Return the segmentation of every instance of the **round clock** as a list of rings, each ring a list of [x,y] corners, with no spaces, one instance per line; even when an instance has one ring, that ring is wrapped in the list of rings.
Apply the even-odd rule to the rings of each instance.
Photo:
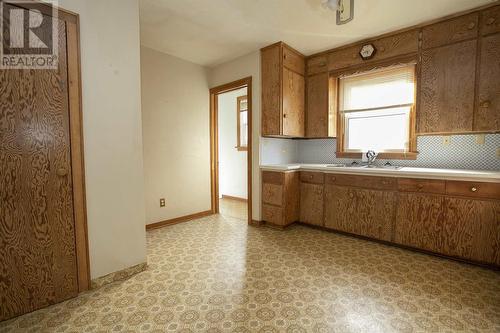
[[[371,59],[375,54],[376,53],[376,49],[373,44],[365,44],[367,45],[363,45],[359,53],[362,59],[365,60]]]

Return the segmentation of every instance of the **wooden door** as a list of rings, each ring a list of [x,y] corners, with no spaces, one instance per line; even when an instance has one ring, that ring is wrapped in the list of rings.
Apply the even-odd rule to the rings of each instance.
[[[261,70],[262,76],[261,80],[262,88],[262,118],[261,123],[262,135],[281,135],[281,95],[282,91],[281,86],[281,48],[278,44],[270,47],[266,48],[261,51]]]
[[[473,127],[474,96],[476,63],[476,39],[447,46],[440,47],[423,51],[421,66],[421,83],[420,106],[417,116],[418,133],[441,133],[464,132],[472,131]]]
[[[443,196],[427,194],[407,193],[400,193],[395,223],[395,230],[394,241],[399,244],[410,246],[435,252],[441,252],[443,244],[444,200]]]
[[[500,33],[486,37],[482,38],[481,42],[480,63],[480,71],[478,84],[477,107],[474,118],[474,131],[500,131],[500,54]]]
[[[303,137],[305,129],[304,123],[305,93],[305,80],[303,76],[283,67],[283,136]]]
[[[323,138],[328,137],[329,121],[329,82],[328,73],[321,73],[307,78],[307,97],[306,120],[306,136],[309,138]]]
[[[445,200],[445,215],[444,232],[442,253],[449,255],[486,263],[492,263],[500,266],[500,201],[481,200],[453,197],[447,197]]]
[[[55,70],[0,70],[0,278],[0,321],[76,296],[78,290],[78,280],[75,241],[75,232],[70,137],[68,72],[66,23],[59,20],[59,68]]]
[[[301,182],[300,187],[300,222],[301,222],[313,225],[324,226],[323,216],[324,196],[324,188],[323,184],[313,184]]]

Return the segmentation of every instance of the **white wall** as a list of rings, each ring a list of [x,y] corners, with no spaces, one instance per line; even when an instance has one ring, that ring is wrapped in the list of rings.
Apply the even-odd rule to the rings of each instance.
[[[81,58],[82,80],[84,142],[89,248],[91,277],[94,278],[141,263],[146,261],[145,236],[144,225],[145,221],[142,146],[140,91],[139,9],[137,0],[60,0],[59,3],[62,8],[78,13],[80,17]]]
[[[144,154],[146,217],[147,224],[205,211],[211,210],[210,187],[210,153],[209,130],[209,92],[206,70],[200,66],[142,46],[141,52],[142,101]],[[159,198],[166,198],[166,207],[160,208]]]
[[[219,143],[219,196],[225,195],[247,199],[248,194],[247,167],[247,151],[240,151],[235,148],[237,145],[237,98],[247,94],[247,88],[236,90],[218,95],[218,121]]]
[[[261,216],[260,207],[260,200],[261,186],[259,165],[260,163],[260,153],[259,149],[260,135],[260,115],[261,91],[260,68],[260,51],[257,51],[229,62],[220,65],[210,70],[209,81],[210,88],[250,76],[252,77],[252,111],[253,115],[252,124],[253,127],[252,150],[252,220],[260,220]]]

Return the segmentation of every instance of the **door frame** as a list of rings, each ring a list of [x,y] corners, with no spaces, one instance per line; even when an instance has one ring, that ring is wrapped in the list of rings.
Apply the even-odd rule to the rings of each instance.
[[[218,102],[217,95],[246,87],[247,88],[248,110],[248,132],[247,167],[247,188],[248,224],[251,224],[252,220],[252,133],[252,77],[251,76],[218,86],[210,89],[210,138],[211,192],[211,210],[213,214],[219,213],[219,170],[218,166],[219,162],[218,139]]]
[[[80,22],[78,14],[57,6],[58,18],[66,23],[67,52],[68,94],[68,104],[72,181],[73,213],[75,228],[75,247],[77,266],[77,270],[78,292],[82,292],[90,289],[90,266],[88,240],[85,176],[84,153],[83,126],[82,97],[81,64]],[[44,15],[52,16],[52,10],[50,5],[38,0],[25,1],[37,4],[38,8]],[[31,9],[22,3],[15,3],[15,6],[26,9]]]

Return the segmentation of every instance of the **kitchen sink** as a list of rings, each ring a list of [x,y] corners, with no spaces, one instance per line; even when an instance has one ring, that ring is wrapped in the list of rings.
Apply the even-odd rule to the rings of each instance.
[[[326,167],[331,168],[360,168],[379,169],[398,170],[402,168],[401,166],[385,165],[381,166],[373,165],[350,164],[328,164],[330,165],[326,165]]]
[[[355,164],[328,164],[330,165],[326,165],[326,167],[333,168],[362,168],[366,167],[365,165]]]

